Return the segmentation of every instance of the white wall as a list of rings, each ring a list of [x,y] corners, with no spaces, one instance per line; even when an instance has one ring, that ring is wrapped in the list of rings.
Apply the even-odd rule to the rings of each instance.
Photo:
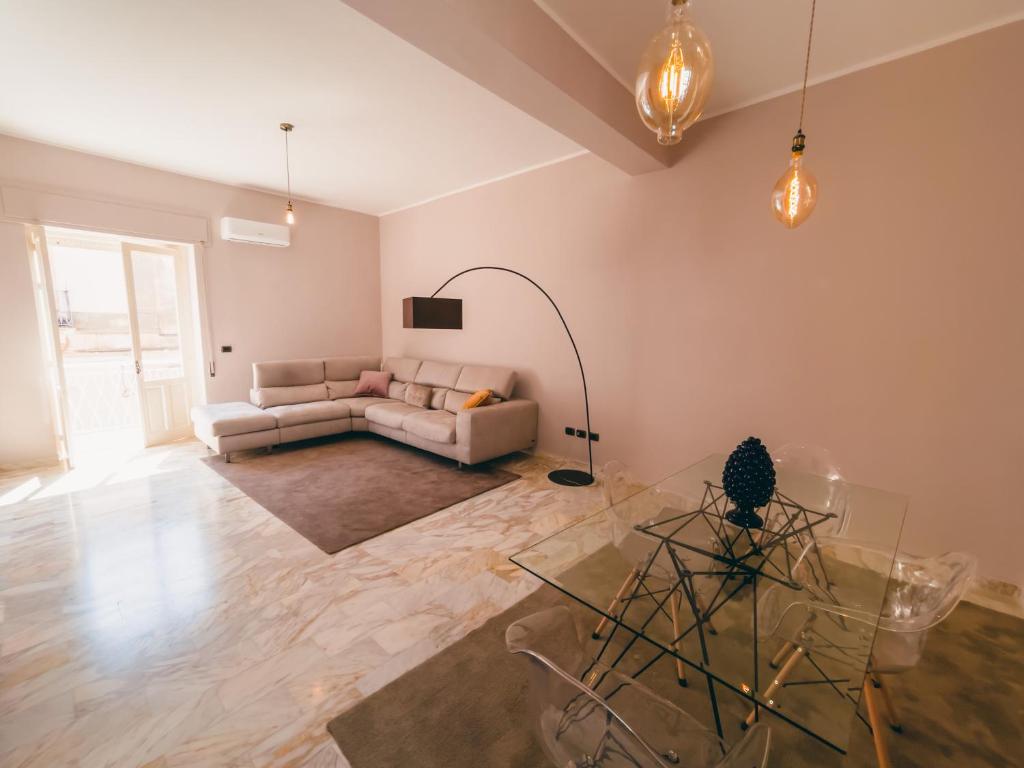
[[[95,218],[96,200],[127,203],[103,209],[111,230],[162,237],[164,233],[148,231],[160,217],[145,216],[146,208],[206,218],[211,238],[203,249],[212,346],[232,345],[231,354],[215,353],[217,377],[206,379],[210,401],[247,400],[253,361],[342,354],[379,354],[381,341],[378,219],[372,216],[301,202],[296,204],[297,223],[292,229],[292,247],[279,249],[223,242],[219,237],[219,221],[224,215],[272,222],[282,220],[284,200],[273,196],[0,135],[0,184],[69,195],[72,217]],[[21,226],[6,225],[5,232],[17,232],[0,240],[0,258],[6,270],[28,270]],[[31,306],[33,299],[27,281],[4,281],[0,286],[0,305]],[[35,378],[39,361],[28,353],[39,348],[35,340],[18,343],[4,359]],[[26,416],[2,438],[15,454],[28,438],[28,433],[44,430],[36,418]],[[34,330],[27,313],[4,326],[5,346],[14,344],[7,336],[25,337]],[[0,402],[19,395],[1,384]]]

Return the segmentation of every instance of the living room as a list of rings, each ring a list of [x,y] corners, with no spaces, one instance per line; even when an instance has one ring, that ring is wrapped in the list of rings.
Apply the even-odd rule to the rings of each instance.
[[[513,3],[375,0],[179,4],[0,0],[0,318],[0,353],[13,370],[0,389],[0,765],[540,766],[545,765],[1024,765],[1024,577],[1015,449],[1024,431],[1020,238],[1016,226],[1023,148],[1024,2],[902,3],[520,0]]]

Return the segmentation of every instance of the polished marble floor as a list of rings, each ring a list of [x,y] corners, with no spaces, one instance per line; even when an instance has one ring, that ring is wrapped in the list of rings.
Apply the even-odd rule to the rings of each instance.
[[[328,720],[523,597],[538,584],[506,560],[510,553],[599,507],[600,489],[558,489],[543,477],[550,466],[542,459],[521,457],[504,462],[523,479],[329,557],[198,461],[206,449],[193,441],[141,452],[114,465],[88,464],[67,474],[54,470],[0,475],[0,766],[193,766],[348,766],[324,728]]]

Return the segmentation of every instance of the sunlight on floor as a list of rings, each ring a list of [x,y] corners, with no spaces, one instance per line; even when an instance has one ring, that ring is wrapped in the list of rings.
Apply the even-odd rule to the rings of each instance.
[[[79,436],[75,443],[73,469],[65,472],[56,467],[10,477],[6,483],[0,475],[0,508],[26,501],[51,497],[103,486],[109,486],[172,471],[167,465],[170,445],[147,449],[143,447],[137,430],[114,430]]]

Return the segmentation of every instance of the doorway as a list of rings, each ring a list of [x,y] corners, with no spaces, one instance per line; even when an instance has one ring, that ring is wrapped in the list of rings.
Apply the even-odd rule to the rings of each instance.
[[[143,447],[174,441],[190,434],[189,414],[196,374],[197,349],[193,290],[189,267],[190,246],[49,227],[35,229],[30,238],[39,275],[37,295],[48,361],[53,360],[54,405],[58,412],[58,450],[71,466],[121,460]]]

